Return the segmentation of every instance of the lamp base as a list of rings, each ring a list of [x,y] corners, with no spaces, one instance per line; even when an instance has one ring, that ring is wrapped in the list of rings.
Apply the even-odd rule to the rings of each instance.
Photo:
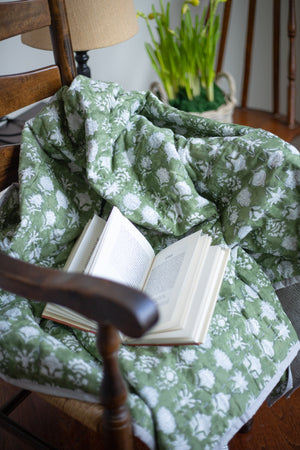
[[[90,78],[91,76],[91,72],[89,66],[86,64],[89,58],[87,51],[76,51],[75,54],[75,59],[77,63],[77,71],[78,75],[83,75]]]

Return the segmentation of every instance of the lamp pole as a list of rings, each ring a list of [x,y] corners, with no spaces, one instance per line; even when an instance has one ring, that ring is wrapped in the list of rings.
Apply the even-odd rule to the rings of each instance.
[[[87,53],[87,51],[76,51],[75,54],[75,59],[77,63],[77,71],[78,75],[83,75],[90,78],[91,76],[91,72],[89,67],[87,64],[89,57]]]

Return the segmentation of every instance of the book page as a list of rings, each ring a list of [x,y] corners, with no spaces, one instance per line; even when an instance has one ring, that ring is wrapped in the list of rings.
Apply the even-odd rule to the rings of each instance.
[[[117,208],[113,208],[112,212],[108,220],[99,244],[93,252],[90,262],[87,267],[85,273],[122,283],[134,288],[141,289],[148,272],[151,266],[154,256],[154,252],[151,246],[146,239],[132,223],[128,219],[123,216]]]
[[[189,296],[194,287],[194,274],[200,271],[202,265],[207,253],[211,239],[207,236],[201,236],[201,232],[197,232],[176,242],[167,248],[163,250],[156,256],[143,290],[158,304],[160,319],[158,324],[150,332],[157,332],[162,328],[167,329],[172,326],[181,316],[184,317],[189,307]],[[186,301],[183,300],[185,295]]]
[[[88,221],[83,231],[80,236],[77,240],[68,258],[64,267],[64,271],[77,272],[81,273],[84,272],[91,256],[100,239],[106,224],[105,220],[96,215],[92,219]]]
[[[205,266],[203,273],[198,281],[198,287],[195,293],[196,298],[203,299],[201,302],[201,307],[197,307],[197,302],[191,311],[190,318],[188,324],[190,328],[198,329],[197,341],[203,342],[205,336],[209,327],[212,315],[213,314],[223,280],[229,257],[230,257],[230,250],[216,246],[212,246],[207,256],[207,263]],[[210,300],[214,298],[214,302]]]
[[[184,260],[185,252],[181,251],[180,253],[176,253],[167,254],[165,258],[161,257],[159,261],[152,267],[151,274],[148,279],[145,288],[145,290],[151,298],[155,299],[156,303],[162,307],[164,304],[168,304],[170,300],[170,295],[175,284],[176,284],[176,280],[182,267]]]
[[[155,327],[143,337],[138,339],[127,338],[127,342],[142,345],[148,344],[152,345],[159,344],[165,345],[174,344],[179,344],[198,343],[204,342],[211,320],[214,309],[217,301],[230,253],[230,249],[225,249],[218,246],[211,246],[206,255],[205,261],[199,273],[193,272],[193,280],[194,287],[191,293],[192,297],[190,299],[186,296],[183,297],[183,301],[190,305],[186,317],[181,323],[180,328],[165,328],[164,323],[159,329]]]

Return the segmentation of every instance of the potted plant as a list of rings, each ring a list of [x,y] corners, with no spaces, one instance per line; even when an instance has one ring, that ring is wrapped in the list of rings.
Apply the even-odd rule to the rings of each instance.
[[[153,67],[160,79],[162,84],[154,82],[150,89],[161,97],[163,101],[168,102],[179,109],[228,122],[232,120],[232,114],[235,103],[235,88],[233,78],[228,74],[221,74],[229,80],[230,94],[228,98],[217,85],[216,81],[220,74],[216,75],[214,69],[217,44],[220,36],[219,23],[219,17],[217,13],[218,4],[227,0],[211,0],[209,14],[205,7],[201,18],[196,14],[193,21],[190,6],[199,6],[200,0],[185,0],[182,5],[180,16],[180,24],[173,30],[170,24],[170,1],[164,6],[163,0],[160,0],[160,11],[157,11],[153,5],[149,16],[139,11],[138,16],[142,17],[146,22],[151,39],[151,43],[146,43],[145,47]],[[157,37],[155,36],[150,23],[153,19],[156,24]]]

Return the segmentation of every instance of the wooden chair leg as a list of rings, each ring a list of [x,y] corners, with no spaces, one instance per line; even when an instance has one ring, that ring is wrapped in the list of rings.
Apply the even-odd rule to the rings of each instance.
[[[127,389],[119,368],[118,361],[118,353],[120,342],[119,331],[108,323],[100,326],[98,334],[98,348],[103,360],[103,378],[100,390],[100,401],[104,408],[102,423],[102,430],[104,441],[109,443],[108,449],[133,450],[133,442],[131,420],[129,411],[126,405],[127,393]]]
[[[296,19],[295,2],[294,0],[290,0],[289,3],[288,35],[289,41],[289,58],[288,81],[288,126],[291,128],[295,127],[296,105],[295,106],[296,92],[296,49],[295,45],[296,33]]]
[[[275,117],[278,117],[280,109],[279,101],[280,81],[280,24],[280,20],[281,0],[273,0],[273,113]]]
[[[246,108],[247,104],[248,96],[248,92],[250,72],[251,65],[252,51],[253,40],[254,28],[255,17],[256,5],[256,0],[250,0],[249,3],[248,19],[247,30],[247,36],[244,66],[243,86],[242,91],[242,99],[241,104],[242,108]]]
[[[224,56],[227,37],[229,24],[230,16],[231,12],[232,0],[227,0],[224,7],[224,11],[223,18],[221,35],[220,40],[220,44],[218,54],[218,58],[216,70],[216,73],[220,73],[222,71],[223,61]]]

